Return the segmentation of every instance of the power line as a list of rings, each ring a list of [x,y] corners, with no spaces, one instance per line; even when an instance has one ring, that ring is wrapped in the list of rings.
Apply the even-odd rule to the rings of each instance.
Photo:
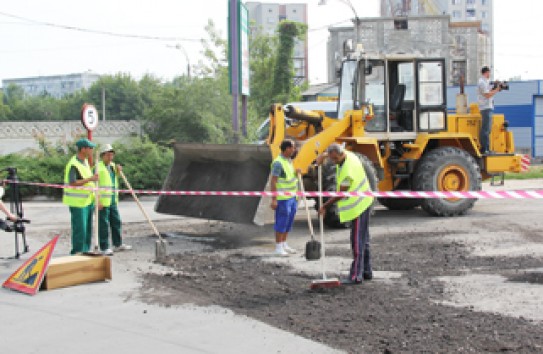
[[[314,28],[308,29],[308,32],[310,32],[322,30],[327,29],[332,26],[337,26],[335,25],[344,24],[342,23],[353,21],[350,19],[346,19],[341,21],[329,24]]]
[[[68,30],[94,34],[105,35],[113,37],[117,37],[139,39],[151,40],[170,41],[179,41],[200,42],[201,39],[190,38],[174,37],[169,37],[153,36],[123,33],[119,33],[108,31],[85,28],[54,23],[42,21],[31,19],[16,15],[3,12],[0,12],[0,16],[16,19],[22,21],[39,25],[63,29]]]

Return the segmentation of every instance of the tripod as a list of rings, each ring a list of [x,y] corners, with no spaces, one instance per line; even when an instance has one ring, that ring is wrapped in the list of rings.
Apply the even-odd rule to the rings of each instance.
[[[11,213],[15,214],[18,219],[11,225],[6,224],[3,229],[7,232],[15,231],[15,254],[14,258],[18,259],[21,254],[19,251],[19,236],[20,234],[23,244],[23,254],[29,251],[29,248],[26,241],[25,227],[24,223],[30,223],[30,220],[24,219],[24,212],[22,204],[22,200],[18,182],[17,169],[12,167],[9,167],[3,170],[8,172],[7,180],[10,181],[9,186],[10,209]]]

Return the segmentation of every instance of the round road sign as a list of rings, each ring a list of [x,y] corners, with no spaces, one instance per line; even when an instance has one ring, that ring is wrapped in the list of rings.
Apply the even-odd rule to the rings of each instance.
[[[92,105],[90,104],[84,104],[82,108],[82,112],[81,119],[83,124],[87,130],[92,131],[97,127],[99,118],[97,109]]]

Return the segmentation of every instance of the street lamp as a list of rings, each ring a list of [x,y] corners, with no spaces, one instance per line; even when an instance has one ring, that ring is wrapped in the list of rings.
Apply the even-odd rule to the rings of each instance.
[[[337,1],[342,3],[349,7],[353,12],[355,17],[355,33],[356,45],[358,45],[359,39],[358,31],[359,23],[359,18],[356,10],[354,6],[351,1],[352,0],[337,0]],[[320,0],[318,4],[319,6],[326,5],[328,0]]]
[[[190,62],[188,54],[185,48],[180,44],[176,44],[175,46],[169,45],[167,45],[167,47],[177,49],[182,51],[186,59],[187,65],[187,76],[190,80],[191,76],[190,69]]]

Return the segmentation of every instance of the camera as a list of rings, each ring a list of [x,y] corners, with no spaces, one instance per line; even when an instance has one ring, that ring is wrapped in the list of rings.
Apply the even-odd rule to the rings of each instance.
[[[492,87],[493,85],[493,90],[500,88],[500,90],[509,90],[509,85],[507,81],[493,81],[495,82],[491,82]]]

